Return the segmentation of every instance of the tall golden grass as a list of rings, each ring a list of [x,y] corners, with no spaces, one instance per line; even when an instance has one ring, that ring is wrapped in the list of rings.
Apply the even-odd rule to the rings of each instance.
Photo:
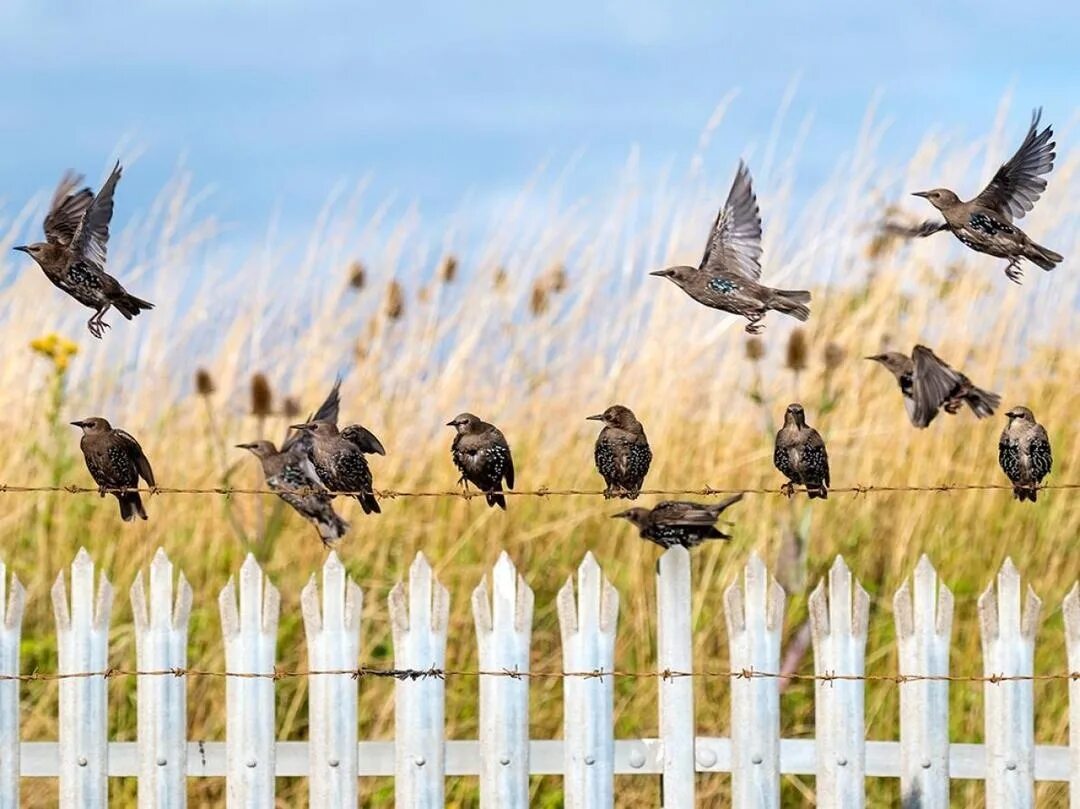
[[[256,462],[233,444],[261,437],[280,439],[290,418],[317,405],[338,373],[344,373],[342,417],[371,427],[390,452],[372,463],[377,486],[400,489],[451,488],[457,477],[449,459],[448,417],[466,408],[501,426],[514,449],[520,488],[601,487],[590,458],[596,426],[583,418],[616,401],[631,406],[645,424],[656,457],[648,484],[672,488],[780,486],[771,462],[773,432],[787,402],[800,399],[829,444],[835,486],[1002,482],[995,449],[1004,420],[942,415],[926,432],[910,428],[892,377],[862,356],[923,341],[1011,404],[1028,404],[1051,433],[1057,482],[1080,479],[1076,329],[1080,281],[1070,258],[1052,274],[1030,268],[1022,288],[1006,282],[1000,261],[967,252],[947,234],[908,244],[878,239],[874,226],[894,202],[918,218],[931,213],[902,192],[943,184],[973,193],[1017,144],[1022,113],[1002,111],[996,132],[974,144],[929,137],[906,165],[880,165],[874,153],[882,129],[871,120],[833,174],[798,208],[791,201],[798,155],[754,159],[765,226],[765,281],[814,289],[813,316],[804,329],[805,369],[784,368],[793,322],[773,314],[749,357],[742,321],[695,305],[673,286],[644,273],[672,262],[695,262],[738,155],[713,165],[701,155],[664,183],[645,182],[631,165],[609,195],[567,203],[526,188],[478,244],[456,245],[448,232],[443,253],[415,245],[440,243],[411,211],[391,220],[391,207],[366,208],[362,195],[332,199],[300,246],[271,238],[245,256],[218,248],[219,227],[203,217],[189,177],[178,178],[113,240],[109,267],[133,291],[159,307],[94,342],[82,326],[87,315],[9,248],[36,233],[48,192],[0,218],[0,338],[6,350],[0,373],[0,482],[89,484],[70,419],[102,414],[140,439],[163,486],[261,485]],[[1076,578],[1080,511],[1074,492],[1045,492],[1035,507],[1014,503],[1006,491],[837,495],[823,502],[752,496],[732,510],[734,541],[703,547],[694,555],[696,658],[700,667],[723,668],[727,660],[720,595],[754,549],[764,556],[791,592],[786,624],[792,637],[806,618],[805,593],[840,552],[872,596],[868,671],[895,672],[891,596],[925,552],[957,595],[953,666],[957,674],[981,674],[975,599],[1008,555],[1047,604],[1035,663],[1041,672],[1065,670],[1060,601]],[[354,503],[340,505],[354,526],[338,552],[366,593],[362,663],[379,666],[393,661],[384,598],[421,549],[452,594],[450,667],[476,667],[468,594],[505,548],[536,592],[533,665],[550,669],[560,662],[554,593],[590,548],[623,595],[616,664],[624,670],[655,667],[654,548],[608,518],[614,507],[598,498],[511,498],[508,514],[459,498],[386,500],[381,517],[364,517]],[[47,672],[57,668],[49,586],[84,545],[122,593],[161,545],[195,587],[189,663],[205,670],[224,668],[215,595],[251,551],[284,596],[278,659],[285,669],[306,664],[298,602],[301,587],[326,556],[313,531],[273,498],[163,495],[149,499],[149,523],[122,525],[114,504],[91,495],[5,494],[0,519],[0,556],[29,589],[22,667]],[[1080,252],[1078,151],[1062,148],[1047,193],[1022,226],[1069,258]],[[618,736],[656,734],[655,684],[621,679],[615,691]],[[222,739],[224,682],[201,678],[190,682],[190,738]],[[57,684],[32,682],[23,688],[25,739],[54,739],[56,734]],[[361,689],[361,737],[387,740],[393,734],[392,682],[363,682]],[[1036,683],[1038,742],[1066,740],[1066,682]],[[951,688],[953,740],[982,741],[981,687],[960,683]],[[477,685],[466,678],[448,686],[448,737],[475,738]],[[871,739],[897,738],[897,687],[869,683],[866,716]],[[278,738],[305,739],[305,682],[287,679],[278,686]],[[700,732],[728,733],[728,683],[696,680]],[[534,738],[560,736],[561,685],[544,679],[532,685]],[[814,734],[812,685],[795,683],[782,699],[785,736]],[[134,682],[110,684],[112,737],[135,738]],[[135,666],[130,606],[120,597],[113,613],[111,663]],[[63,375],[28,343],[52,331],[77,341],[79,351]],[[619,806],[657,806],[655,779],[619,778]],[[222,805],[222,782],[192,779],[192,806]],[[269,416],[251,414],[251,377],[264,373],[272,392]],[[447,786],[452,805],[476,805],[476,780],[456,777]],[[54,782],[28,779],[23,799],[34,806],[56,802]],[[805,805],[813,795],[813,779],[787,778],[785,805]],[[870,779],[870,806],[897,805],[896,781]],[[724,806],[728,778],[700,776],[701,800]],[[560,806],[560,779],[537,778],[535,805]],[[391,805],[392,783],[377,778],[361,785],[372,806]],[[306,806],[304,782],[279,782],[280,807]],[[982,806],[980,785],[959,781],[952,790],[957,806]],[[111,787],[115,805],[134,805],[134,782],[118,780]],[[1043,805],[1064,805],[1064,784],[1040,786]],[[120,210],[138,205],[120,186]]]

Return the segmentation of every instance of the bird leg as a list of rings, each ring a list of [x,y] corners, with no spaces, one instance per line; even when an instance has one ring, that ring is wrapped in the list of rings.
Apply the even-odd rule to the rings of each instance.
[[[780,491],[789,499],[793,497],[795,492],[795,484],[789,481],[781,486]]]
[[[1010,280],[1017,284],[1022,284],[1023,271],[1020,265],[1020,259],[1016,258],[1012,258],[1009,262],[1005,269],[1005,273]]]
[[[759,334],[765,329],[765,324],[758,322],[763,319],[764,315],[763,313],[756,313],[747,316],[749,323],[746,325],[745,330],[748,334],[755,335]]]
[[[111,328],[109,324],[103,321],[103,317],[110,307],[110,304],[106,304],[95,312],[87,322],[88,329],[93,336],[98,339],[102,338],[105,329]]]

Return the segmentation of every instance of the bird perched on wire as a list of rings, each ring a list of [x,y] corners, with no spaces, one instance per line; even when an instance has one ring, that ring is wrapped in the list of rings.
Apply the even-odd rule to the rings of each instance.
[[[302,439],[317,478],[332,495],[347,493],[357,499],[365,514],[382,512],[374,494],[372,474],[365,458],[367,454],[385,455],[385,449],[379,440],[367,429],[359,425],[351,425],[339,431],[335,421],[326,419],[317,419],[291,427],[309,434],[310,439]]]
[[[652,453],[643,427],[630,409],[620,405],[612,405],[600,414],[590,416],[586,419],[605,423],[595,443],[594,456],[596,467],[604,479],[606,486],[604,494],[606,498],[621,497],[634,500],[639,494],[652,461]]]
[[[237,445],[236,447],[248,450],[259,459],[267,486],[298,513],[315,526],[322,542],[327,546],[344,536],[348,529],[348,523],[334,511],[332,504],[332,496],[319,480],[309,456],[313,439],[311,431],[293,430],[287,435],[279,450],[272,441],[262,440]],[[340,378],[335,383],[327,398],[314,414],[308,418],[308,422],[320,420],[338,422]]]
[[[652,509],[636,507],[611,516],[625,519],[637,528],[641,538],[646,539],[665,549],[678,545],[688,549],[693,548],[710,539],[730,539],[730,535],[716,529],[715,524],[724,510],[742,499],[744,494],[740,493],[715,504],[704,504],[687,501],[663,501]]]
[[[899,352],[888,352],[866,357],[881,364],[893,374],[900,387],[906,410],[913,425],[919,428],[928,427],[940,409],[954,415],[965,403],[979,419],[992,416],[1002,398],[997,394],[977,387],[963,374],[953,369],[926,346],[915,345],[911,357]]]
[[[804,485],[809,498],[827,499],[830,482],[829,463],[825,443],[818,431],[807,424],[802,404],[794,403],[787,407],[783,426],[775,437],[774,464],[790,481],[781,488],[788,497],[794,496],[794,485]]]
[[[1035,109],[1027,136],[1013,157],[1000,167],[989,184],[979,195],[968,201],[961,201],[955,192],[944,188],[915,192],[915,196],[926,198],[942,215],[945,221],[927,221],[911,228],[891,223],[885,225],[886,231],[909,237],[925,237],[944,230],[950,231],[966,246],[978,252],[1009,259],[1004,271],[1010,280],[1020,284],[1022,277],[1021,260],[1026,259],[1048,272],[1063,260],[1063,256],[1032,241],[1014,222],[1030,211],[1045,189],[1048,182],[1042,177],[1052,170],[1055,157],[1052,127],[1048,126],[1039,133],[1041,109]]]
[[[451,447],[452,460],[461,474],[459,482],[467,488],[469,482],[485,493],[485,499],[490,508],[497,506],[505,510],[507,506],[502,485],[504,481],[508,489],[514,489],[514,467],[511,451],[505,436],[498,428],[465,411],[446,424],[456,430]]]
[[[731,190],[714,223],[699,267],[676,265],[649,274],[669,279],[695,300],[707,306],[748,318],[747,333],[758,334],[765,326],[759,323],[769,310],[776,310],[804,322],[809,318],[810,310],[806,305],[811,299],[810,291],[774,289],[760,284],[762,247],[761,242],[762,228],[759,210],[748,168],[740,162]]]
[[[1031,409],[1018,405],[1005,414],[1008,420],[999,440],[999,462],[1006,475],[1013,484],[1014,496],[1017,500],[1035,502],[1037,498],[1037,487],[1052,469],[1052,453],[1047,431],[1035,419]]]
[[[98,339],[110,325],[102,319],[111,306],[129,320],[144,310],[153,309],[153,304],[129,294],[117,280],[105,272],[106,257],[115,188],[123,170],[118,162],[96,196],[87,188],[76,191],[83,177],[69,172],[60,180],[44,223],[46,241],[13,248],[29,255],[37,262],[51,282],[83,305],[96,310],[87,323],[90,333]]]
[[[105,418],[92,417],[70,423],[82,429],[80,446],[88,470],[98,486],[100,495],[104,497],[106,493],[112,493],[118,501],[122,519],[126,522],[138,517],[146,521],[148,517],[139,493],[135,491],[118,491],[138,488],[140,476],[151,489],[157,485],[149,462],[136,439],[123,430],[114,429]]]

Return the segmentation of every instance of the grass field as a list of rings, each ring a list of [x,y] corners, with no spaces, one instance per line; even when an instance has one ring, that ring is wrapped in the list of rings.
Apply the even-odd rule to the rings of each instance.
[[[1051,483],[1080,480],[1077,314],[1080,279],[1070,258],[1051,275],[1031,267],[1021,288],[1006,281],[1000,261],[964,251],[947,233],[911,245],[879,240],[873,227],[892,201],[922,217],[930,207],[901,193],[944,183],[973,193],[1015,146],[1015,127],[974,145],[929,139],[905,166],[879,165],[874,153],[879,130],[869,123],[857,147],[799,210],[790,203],[796,155],[763,159],[750,152],[765,221],[765,281],[814,290],[813,316],[790,351],[793,322],[770,314],[758,359],[750,359],[741,320],[699,307],[648,269],[696,261],[738,156],[696,161],[661,184],[643,180],[630,165],[605,199],[566,201],[525,189],[484,241],[465,251],[448,231],[443,251],[415,249],[418,240],[440,243],[415,214],[344,196],[329,203],[303,244],[268,243],[244,256],[215,248],[219,227],[203,218],[188,179],[180,178],[113,239],[109,266],[131,291],[159,304],[132,324],[111,316],[112,329],[100,343],[84,332],[87,315],[9,248],[37,230],[47,194],[19,209],[0,209],[0,339],[6,347],[0,374],[0,481],[10,484],[90,483],[70,420],[100,414],[140,438],[162,486],[260,486],[257,462],[233,444],[285,433],[287,396],[305,413],[320,401],[337,373],[344,373],[342,417],[371,427],[390,452],[372,462],[377,487],[409,490],[453,488],[447,419],[467,408],[502,427],[514,450],[520,488],[601,488],[591,462],[596,425],[584,417],[618,401],[639,414],[655,451],[650,487],[779,487],[771,461],[773,433],[788,401],[800,400],[828,443],[835,486],[1003,482],[995,451],[1004,417],[942,416],[925,432],[910,428],[892,377],[863,356],[924,341],[981,385],[1003,393],[1005,407],[1027,403],[1049,431],[1056,455]],[[1046,491],[1035,506],[1016,504],[1005,490],[941,493],[836,494],[825,503],[752,495],[731,511],[735,540],[694,554],[696,661],[720,669],[728,662],[720,596],[753,549],[762,554],[790,590],[787,624],[792,635],[806,618],[806,593],[840,552],[872,596],[868,671],[895,672],[891,596],[926,552],[956,595],[953,672],[982,673],[975,600],[1008,555],[1046,603],[1035,665],[1041,673],[1066,669],[1060,602],[1077,577],[1080,503],[1072,491]],[[513,498],[507,514],[489,511],[480,500],[403,498],[385,502],[383,515],[365,519],[354,502],[341,505],[354,527],[338,551],[365,593],[364,665],[392,662],[385,596],[422,549],[451,593],[451,668],[477,666],[468,594],[505,548],[536,592],[533,665],[554,668],[560,661],[554,594],[590,548],[622,595],[617,666],[645,670],[655,666],[654,548],[608,517],[617,507],[598,498]],[[84,545],[122,593],[162,545],[196,590],[189,663],[200,668],[223,669],[216,594],[251,551],[283,594],[279,665],[305,666],[299,590],[326,556],[313,531],[273,498],[166,495],[151,498],[147,524],[122,525],[114,503],[92,495],[2,494],[0,556],[28,588],[23,670],[54,671],[57,663],[49,589],[58,570]],[[1071,258],[1080,252],[1080,154],[1064,147],[1041,204],[1021,223],[1033,237]],[[656,734],[655,684],[625,680],[615,687],[618,736]],[[190,685],[190,737],[224,738],[223,681],[200,679]],[[1061,744],[1067,739],[1066,682],[1036,683],[1037,741]],[[32,682],[23,689],[25,739],[55,739],[57,684]],[[361,693],[361,738],[393,736],[392,682],[364,682]],[[953,740],[982,741],[982,686],[960,683],[951,688]],[[898,696],[894,684],[869,683],[866,716],[871,739],[897,738]],[[700,732],[727,735],[730,691],[724,681],[696,680]],[[447,688],[448,737],[475,738],[477,685],[454,679]],[[305,682],[291,679],[278,686],[278,738],[306,739]],[[534,739],[561,734],[561,685],[545,679],[532,685]],[[795,683],[782,699],[785,736],[814,734],[812,685]],[[112,737],[135,738],[134,681],[110,684]],[[135,666],[130,605],[121,596],[114,607],[111,664]],[[619,806],[656,806],[657,780],[625,778],[616,783]],[[78,350],[63,372],[29,342],[52,332],[74,341]],[[250,385],[254,373],[265,373],[274,393],[272,416],[251,416]],[[192,806],[223,805],[221,780],[191,780]],[[701,805],[725,805],[729,779],[712,775],[699,780]],[[450,778],[447,797],[454,806],[476,806],[476,781]],[[898,782],[871,779],[869,806],[897,805]],[[55,803],[55,782],[24,781],[27,806]],[[279,781],[280,807],[307,806],[304,781]],[[390,806],[392,783],[378,779],[361,783],[369,805]],[[787,779],[785,805],[807,805],[814,780]],[[559,779],[536,780],[535,805],[560,806]],[[955,806],[982,806],[979,784],[956,782]],[[116,780],[111,792],[116,806],[134,805],[135,782]],[[1062,784],[1040,788],[1040,806],[1064,806]],[[216,391],[201,397],[193,385],[196,368],[206,369]],[[439,269],[451,250],[459,259],[455,278]],[[135,206],[120,184],[118,206]]]

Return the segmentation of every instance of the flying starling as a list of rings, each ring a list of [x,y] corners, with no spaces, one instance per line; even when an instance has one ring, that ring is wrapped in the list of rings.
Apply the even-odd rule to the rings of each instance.
[[[130,295],[117,280],[105,272],[106,256],[115,187],[121,175],[121,167],[118,162],[96,197],[89,188],[76,191],[83,178],[70,172],[61,179],[44,222],[46,241],[13,248],[28,254],[36,261],[53,284],[85,306],[96,311],[86,324],[91,334],[98,339],[109,326],[102,318],[110,307],[115,307],[128,321],[144,310],[153,309],[153,304]]]
[[[1036,502],[1037,498],[1037,487],[1052,469],[1052,454],[1049,439],[1045,428],[1036,422],[1031,410],[1019,405],[1005,413],[1008,420],[999,440],[999,463],[1012,483],[1016,500]]]
[[[318,419],[291,427],[310,434],[310,444],[307,448],[309,458],[320,483],[333,494],[348,492],[357,499],[365,513],[380,513],[381,509],[374,495],[372,475],[365,458],[365,454],[386,454],[381,442],[369,431],[358,425],[351,425],[340,431],[332,420]]]
[[[907,236],[925,237],[944,230],[950,231],[966,246],[978,252],[1009,259],[1004,271],[1009,279],[1019,284],[1022,278],[1021,259],[1027,259],[1048,272],[1064,259],[1061,255],[1035,243],[1013,223],[1032,209],[1047,185],[1043,176],[1052,170],[1055,157],[1052,127],[1047,126],[1042,132],[1038,131],[1042,108],[1035,110],[1027,136],[1011,159],[1000,167],[987,187],[977,196],[965,203],[950,189],[940,188],[913,193],[926,199],[941,212],[945,222],[930,220],[912,228],[888,223],[885,231]]]
[[[1000,402],[1000,395],[977,387],[963,374],[953,369],[926,346],[916,344],[910,357],[898,352],[888,352],[866,357],[881,364],[893,374],[899,384],[904,400],[905,408],[913,425],[919,428],[926,428],[937,415],[939,407],[954,415],[965,403],[980,418],[990,417]]]
[[[679,544],[688,549],[695,547],[710,539],[731,539],[729,535],[716,528],[715,524],[724,510],[743,498],[741,493],[713,505],[682,501],[663,501],[651,510],[646,508],[633,508],[611,516],[625,519],[638,528],[640,536],[666,549]]]
[[[332,506],[332,496],[321,483],[309,458],[313,437],[310,431],[290,431],[279,450],[272,442],[263,440],[236,445],[252,452],[260,461],[267,486],[296,511],[315,526],[324,545],[328,545],[344,536],[348,529],[348,523],[335,512]],[[340,379],[338,380],[325,401],[307,421],[325,420],[334,422],[338,419]]]
[[[597,439],[594,451],[595,465],[606,482],[605,498],[621,497],[634,500],[639,494],[652,461],[652,455],[644,429],[631,410],[621,405],[612,405],[601,414],[586,417],[590,420],[601,421],[605,425]]]
[[[795,402],[786,409],[783,428],[776,435],[774,465],[790,480],[781,489],[790,498],[794,493],[794,486],[798,484],[805,486],[809,498],[827,498],[830,481],[829,463],[825,444],[819,432],[806,424],[804,408]]]
[[[470,413],[462,413],[446,424],[455,428],[456,433],[451,446],[452,460],[462,475],[458,481],[467,487],[470,482],[485,493],[487,504],[491,507],[497,506],[505,510],[507,505],[501,487],[504,480],[508,489],[514,489],[514,467],[510,448],[502,432],[492,424],[487,423]]]
[[[760,284],[762,247],[761,242],[762,227],[759,210],[749,171],[741,161],[726,202],[719,212],[710,234],[699,268],[682,265],[669,267],[649,274],[668,278],[696,301],[710,307],[745,317],[749,320],[746,331],[757,335],[765,326],[759,323],[769,310],[775,310],[806,322],[811,312],[806,305],[812,297],[809,291],[773,289]]]
[[[128,432],[112,428],[108,421],[98,416],[70,423],[83,431],[80,444],[88,470],[98,486],[102,498],[109,490],[134,489],[138,487],[140,477],[151,487],[157,486],[150,464],[138,442]],[[146,521],[147,515],[138,491],[111,491],[118,501],[123,521],[131,521],[136,515]]]

